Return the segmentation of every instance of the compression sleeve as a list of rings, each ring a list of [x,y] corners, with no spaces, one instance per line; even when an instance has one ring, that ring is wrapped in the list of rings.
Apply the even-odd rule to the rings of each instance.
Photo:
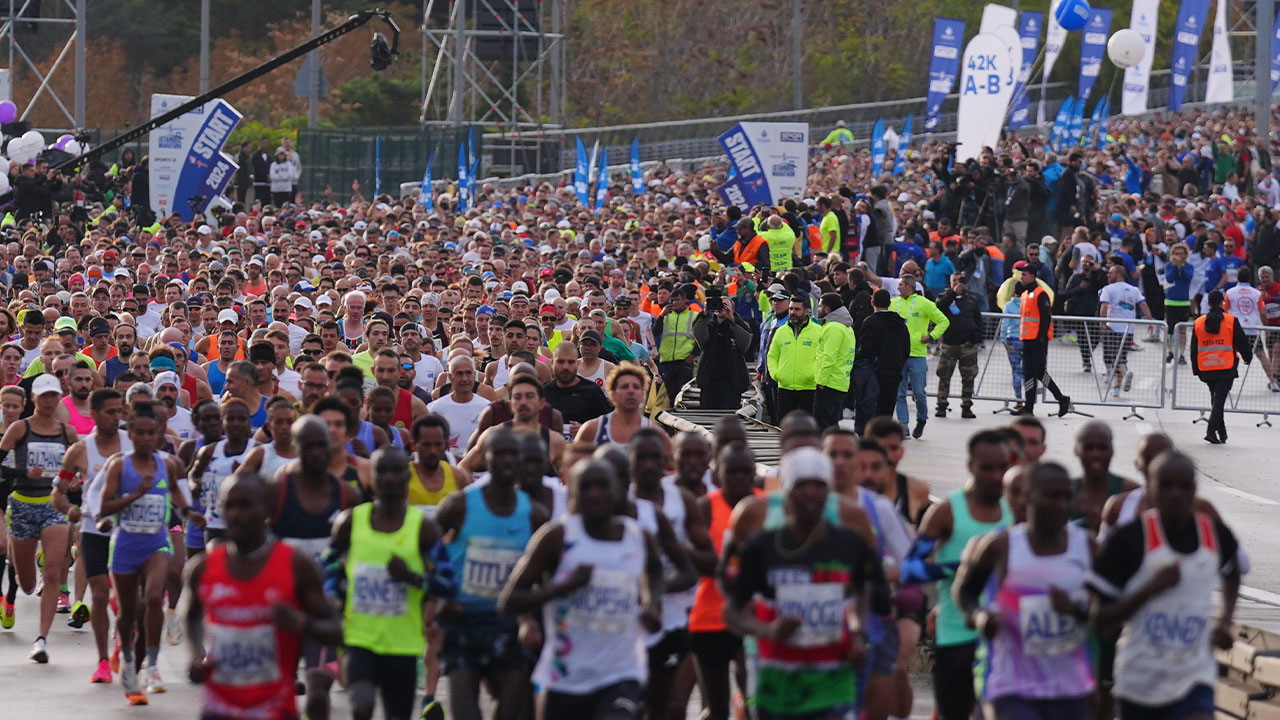
[[[900,570],[899,582],[903,584],[917,584],[933,582],[954,574],[959,563],[938,564],[929,560],[937,546],[937,539],[918,535],[907,556],[902,562]]]

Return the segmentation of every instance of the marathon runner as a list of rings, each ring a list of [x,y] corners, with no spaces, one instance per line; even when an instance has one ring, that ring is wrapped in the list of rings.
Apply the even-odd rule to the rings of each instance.
[[[578,431],[576,439],[592,441],[598,446],[612,443],[625,446],[638,429],[650,427],[650,420],[644,415],[644,405],[650,380],[646,372],[634,363],[624,362],[612,371],[604,381],[604,387],[615,410],[599,417],[586,421]]]
[[[199,498],[195,504],[202,509],[207,523],[202,527],[187,527],[187,537],[188,557],[203,551],[207,545],[221,540],[225,530],[225,523],[218,513],[217,504],[221,483],[235,473],[244,457],[256,444],[251,436],[250,410],[246,403],[238,398],[228,398],[221,406],[222,424],[226,436],[213,444],[203,446],[197,453],[189,475],[190,488],[194,497]]]
[[[293,443],[291,428],[298,417],[298,409],[287,398],[277,397],[268,401],[267,410],[268,419],[264,429],[269,430],[269,442],[255,445],[245,457],[238,471],[245,474],[256,473],[268,478],[274,477],[278,471],[291,461],[297,458],[297,450]]]
[[[298,719],[294,690],[294,674],[304,640],[323,646],[336,644],[343,638],[340,620],[324,595],[320,571],[306,555],[267,532],[273,493],[259,475],[235,475],[222,485],[218,509],[226,524],[226,541],[193,558],[187,569],[186,621],[191,660],[188,673],[190,681],[204,684],[201,719],[267,718]]]
[[[381,693],[384,715],[389,720],[408,720],[412,714],[416,687],[417,663],[425,647],[422,606],[430,551],[441,535],[435,523],[407,503],[408,457],[399,448],[384,448],[373,453],[373,500],[343,511],[333,526],[332,552],[345,559],[346,579],[343,631],[345,680],[352,699],[352,718],[368,720],[374,715],[375,695]]]

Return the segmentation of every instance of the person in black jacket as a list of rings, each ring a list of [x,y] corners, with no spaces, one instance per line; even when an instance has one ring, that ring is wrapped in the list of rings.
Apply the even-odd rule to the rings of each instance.
[[[267,137],[259,138],[257,148],[252,155],[252,162],[254,189],[254,200],[264,205],[270,203],[270,169],[272,158],[267,149]]]
[[[972,399],[975,379],[978,371],[978,354],[982,339],[982,317],[978,303],[967,290],[964,274],[955,272],[950,278],[950,287],[939,295],[936,302],[937,307],[951,322],[941,339],[937,370],[938,384],[935,417],[947,417],[950,384],[955,368],[959,364],[962,386],[961,417],[967,419],[977,418],[972,409]]]
[[[1251,255],[1250,259],[1254,267],[1259,268],[1266,266],[1271,267],[1275,270],[1280,270],[1280,228],[1277,228],[1277,213],[1274,209],[1260,208],[1255,210],[1257,226],[1254,239],[1251,245]]]
[[[701,355],[695,378],[696,383],[701,392],[699,402],[700,408],[737,410],[741,405],[742,395],[751,386],[746,367],[746,353],[751,343],[752,333],[750,326],[741,318],[735,315],[732,302],[719,295],[708,295],[706,312],[698,314],[692,324],[692,333],[701,351]]]
[[[904,319],[895,312],[889,311],[890,295],[886,289],[879,289],[873,294],[872,303],[875,311],[862,322],[856,333],[857,341],[853,374],[853,391],[858,399],[855,411],[855,432],[861,434],[866,422],[875,417],[892,415],[897,401],[897,392],[910,351],[910,336]]]
[[[1048,346],[1053,334],[1053,320],[1049,293],[1037,284],[1038,263],[1029,263],[1023,261],[1015,267],[1019,272],[1019,282],[1015,285],[1014,292],[1021,297],[1019,335],[1023,348],[1023,373],[1024,405],[1010,414],[1017,415],[1034,415],[1034,406],[1036,402],[1039,383],[1043,382],[1045,387],[1059,403],[1059,416],[1063,417],[1071,410],[1070,397],[1062,393],[1047,371],[1047,360]]]
[[[1213,444],[1226,443],[1227,435],[1224,420],[1225,403],[1237,376],[1237,368],[1241,357],[1247,365],[1252,361],[1252,346],[1239,321],[1223,309],[1224,295],[1220,290],[1212,290],[1208,297],[1209,312],[1197,320],[1192,334],[1190,351],[1194,374],[1207,385],[1211,395],[1211,409],[1205,440]],[[1225,332],[1231,337],[1230,346],[1222,341],[1224,322],[1233,328]]]

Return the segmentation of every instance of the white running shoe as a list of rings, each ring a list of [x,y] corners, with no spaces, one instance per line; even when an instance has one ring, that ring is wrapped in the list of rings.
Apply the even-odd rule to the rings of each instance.
[[[181,620],[177,615],[175,610],[171,608],[166,608],[165,613],[165,628],[166,640],[169,645],[174,646],[180,645],[184,639],[184,630]]]
[[[125,659],[122,655],[120,670],[120,681],[126,695],[135,695],[139,693],[139,676],[134,661]]]
[[[32,649],[29,655],[29,658],[39,664],[44,664],[48,663],[47,644],[45,638],[38,638],[33,644]]]
[[[146,681],[145,685],[148,693],[157,694],[166,692],[166,688],[160,675],[158,667],[154,666],[150,666],[144,671],[146,674]]]

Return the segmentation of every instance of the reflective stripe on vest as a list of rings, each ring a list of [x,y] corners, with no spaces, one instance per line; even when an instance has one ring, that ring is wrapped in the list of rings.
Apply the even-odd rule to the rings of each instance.
[[[1038,284],[1034,289],[1022,292],[1019,339],[1024,340],[1034,340],[1038,338],[1041,318],[1038,303],[1039,295],[1045,292]],[[1053,329],[1051,323],[1049,331],[1049,339],[1053,339]]]
[[[683,360],[693,353],[695,342],[691,330],[691,324],[695,313],[687,309],[686,311],[669,315],[662,319],[662,328],[658,357],[659,362],[669,362]],[[674,328],[669,327],[671,318],[674,318]]]
[[[1225,313],[1217,333],[1210,333],[1206,327],[1206,316],[1201,316],[1195,320],[1194,329],[1197,345],[1197,363],[1200,371],[1214,371],[1232,369],[1235,364],[1234,335],[1235,317]]]

